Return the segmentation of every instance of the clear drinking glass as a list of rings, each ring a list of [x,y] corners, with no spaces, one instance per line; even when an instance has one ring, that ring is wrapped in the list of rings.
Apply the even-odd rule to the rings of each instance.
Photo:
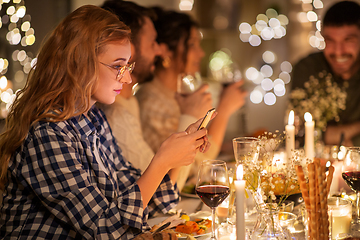
[[[346,149],[348,150],[347,151],[343,161],[342,172],[342,176],[345,181],[350,188],[354,191],[356,192],[355,217],[352,224],[352,228],[357,230],[360,231],[360,176],[360,147],[350,147]]]
[[[224,201],[230,193],[229,180],[226,163],[220,160],[207,160],[202,162],[199,169],[197,182],[196,187],[196,193],[205,204],[211,208],[212,214],[212,228],[211,239],[214,240],[216,239],[215,232],[215,215],[216,207]]]
[[[260,139],[252,137],[239,137],[233,139],[233,145],[234,153],[236,161],[236,165],[242,164],[244,168],[244,178],[246,181],[246,186],[249,191],[254,192],[258,189],[260,182],[260,172],[257,171],[257,162],[259,158]]]
[[[199,73],[195,73],[194,75],[185,73],[182,73],[178,75],[177,86],[177,92],[181,94],[186,95],[191,93],[195,91],[201,86],[202,82],[201,77]]]

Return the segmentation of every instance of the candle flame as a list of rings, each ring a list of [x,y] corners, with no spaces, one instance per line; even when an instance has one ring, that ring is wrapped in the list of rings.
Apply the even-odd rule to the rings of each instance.
[[[237,176],[237,180],[243,180],[243,165],[240,164],[237,168],[236,175]]]
[[[308,112],[307,111],[304,115],[304,118],[306,122],[311,122],[312,120],[312,115]]]
[[[292,109],[289,114],[288,123],[288,125],[293,125],[294,123],[294,112]]]

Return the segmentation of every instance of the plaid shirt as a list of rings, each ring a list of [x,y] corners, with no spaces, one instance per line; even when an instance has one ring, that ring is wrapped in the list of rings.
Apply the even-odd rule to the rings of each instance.
[[[59,122],[40,122],[31,128],[23,143],[10,160],[8,172],[8,184],[3,194],[3,201],[0,213],[0,239],[129,239],[148,228],[147,221],[148,215],[160,211],[165,212],[174,207],[178,200],[178,192],[176,187],[171,184],[170,177],[166,175],[146,208],[144,210],[139,186],[135,183],[140,176],[140,170],[135,168],[128,162],[123,159],[105,117],[101,111],[94,107],[88,113],[91,122],[84,115]]]

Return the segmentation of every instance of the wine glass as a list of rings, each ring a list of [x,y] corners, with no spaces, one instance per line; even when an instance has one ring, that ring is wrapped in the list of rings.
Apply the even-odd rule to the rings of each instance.
[[[196,187],[196,193],[205,204],[211,208],[212,214],[212,226],[211,239],[216,240],[215,233],[215,215],[216,207],[224,201],[230,193],[229,180],[226,163],[220,160],[207,160],[202,162],[199,169],[197,182]]]
[[[221,68],[212,69],[211,73],[212,73],[213,78],[218,82],[221,83],[224,88],[233,83],[241,80],[242,76],[241,72],[238,66],[235,62],[230,61],[228,64],[224,64]]]
[[[195,73],[194,75],[192,74],[182,73],[178,75],[177,84],[177,92],[181,94],[186,95],[191,93],[195,91],[201,86],[202,82],[201,78],[200,73]]]
[[[342,172],[342,176],[345,181],[350,188],[354,191],[356,192],[355,218],[353,221],[352,228],[357,230],[360,231],[360,176],[360,147],[348,147],[347,150],[345,157],[343,161]]]

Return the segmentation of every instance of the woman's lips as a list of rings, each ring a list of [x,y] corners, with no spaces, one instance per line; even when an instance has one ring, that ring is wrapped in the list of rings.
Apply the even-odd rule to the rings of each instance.
[[[121,89],[117,90],[113,90],[118,94],[120,94],[121,90]]]

